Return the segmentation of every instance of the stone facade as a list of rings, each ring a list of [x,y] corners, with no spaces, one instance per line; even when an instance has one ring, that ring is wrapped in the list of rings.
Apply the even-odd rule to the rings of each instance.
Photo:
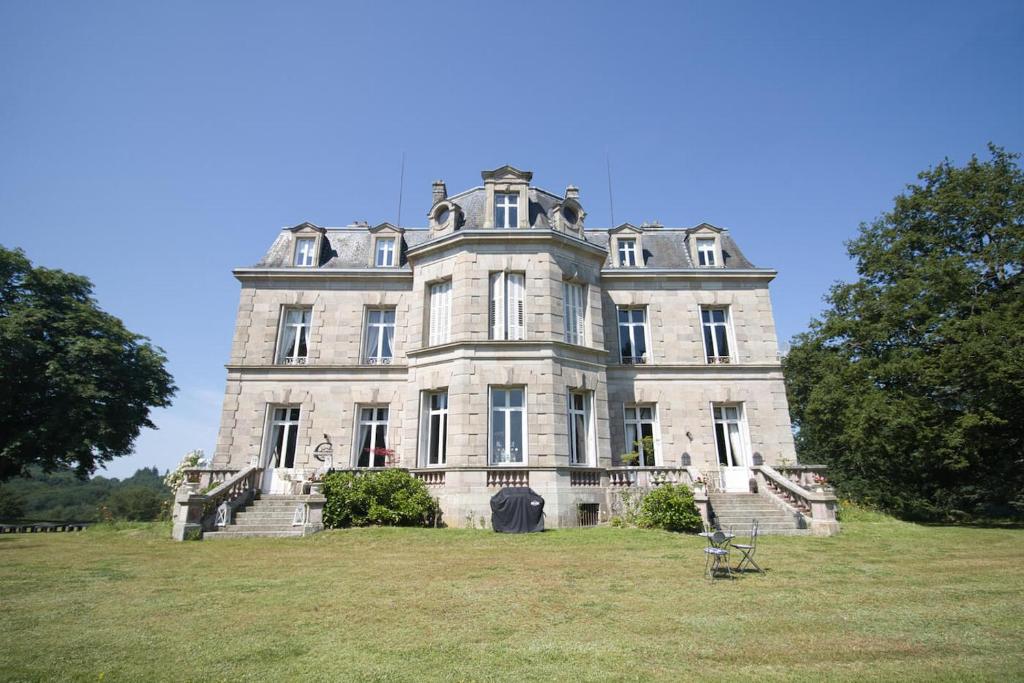
[[[561,196],[530,186],[531,174],[504,167],[483,173],[484,185],[450,197],[443,182],[433,183],[433,203],[425,229],[402,229],[386,224],[323,228],[306,223],[283,231],[258,265],[234,271],[242,287],[214,465],[227,468],[258,464],[278,472],[267,488],[332,465],[338,469],[356,467],[375,427],[360,427],[361,408],[387,407],[386,425],[374,445],[390,451],[387,464],[412,469],[437,495],[449,526],[479,524],[489,517],[488,499],[502,485],[527,483],[545,498],[548,527],[576,525],[580,503],[596,504],[606,517],[616,479],[631,476],[621,456],[638,449],[627,441],[626,406],[651,408],[656,463],[645,474],[717,477],[724,458],[740,476],[759,456],[767,465],[795,460],[768,286],[776,273],[749,264],[727,231],[704,224],[691,229],[625,225],[612,229],[588,229],[575,187]],[[508,387],[524,392],[522,448],[493,425],[507,414],[495,412],[493,393]],[[431,463],[429,395],[447,392],[446,447],[434,449],[439,463]],[[620,310],[642,311],[643,354],[621,348],[619,320]],[[393,312],[393,337],[384,352],[367,328],[373,311]],[[702,313],[722,310],[726,348],[707,349]],[[736,407],[739,425],[715,427],[714,407]],[[290,311],[302,311],[304,345],[287,334]],[[496,331],[494,300],[520,317]],[[276,408],[299,408],[297,423],[284,427],[275,423]],[[582,292],[579,316],[564,302],[570,285]],[[618,257],[624,239],[637,251],[635,264]],[[571,424],[569,406],[574,391],[585,408]],[[316,460],[315,448],[329,440],[333,460]],[[568,315],[582,321],[582,339],[570,337]],[[712,254],[713,264],[698,265],[698,240]],[[582,425],[576,449],[578,463],[572,463],[572,424]],[[390,264],[383,241],[392,240],[396,248]],[[516,216],[498,214],[512,202]],[[311,264],[300,264],[308,250],[314,250]],[[432,316],[439,337],[431,340]],[[493,294],[500,284],[506,298]]]

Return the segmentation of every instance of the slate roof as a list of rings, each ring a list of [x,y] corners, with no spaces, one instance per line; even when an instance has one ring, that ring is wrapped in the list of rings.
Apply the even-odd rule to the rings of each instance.
[[[320,268],[364,269],[369,267],[372,236],[367,225],[325,228]],[[695,268],[687,243],[687,236],[694,228],[644,228],[642,238],[646,268]],[[483,227],[487,191],[481,186],[447,197],[462,208],[465,217],[461,230],[477,230]],[[561,197],[539,188],[529,187],[530,226],[534,229],[549,229],[553,209],[563,201]],[[283,268],[292,266],[294,232],[285,227],[261,260],[255,264],[255,268]],[[743,254],[728,232],[723,230],[720,235],[724,267],[734,269],[751,269],[755,267]],[[404,228],[399,270],[410,270],[405,255],[406,250],[431,240],[429,230],[425,228]],[[605,249],[609,248],[609,230],[589,228],[584,231],[584,240]],[[614,255],[610,253],[605,266],[612,266]]]

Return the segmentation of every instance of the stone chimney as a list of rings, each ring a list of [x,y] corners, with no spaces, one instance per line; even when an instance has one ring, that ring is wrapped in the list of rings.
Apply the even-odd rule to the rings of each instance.
[[[569,185],[565,191],[565,199],[572,199],[579,200],[579,189],[573,185]]]
[[[435,204],[447,198],[447,192],[445,182],[442,180],[437,180],[433,182],[432,188],[433,204]]]

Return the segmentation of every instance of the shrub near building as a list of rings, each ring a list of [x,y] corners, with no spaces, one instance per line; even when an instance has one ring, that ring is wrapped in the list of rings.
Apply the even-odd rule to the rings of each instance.
[[[695,504],[692,491],[684,485],[665,484],[653,490],[644,497],[641,505],[638,523],[642,528],[658,528],[670,531],[683,532],[696,532],[702,528],[702,521]]]
[[[325,476],[323,483],[323,493],[327,499],[324,509],[324,523],[327,528],[379,525],[388,526],[431,526],[437,517],[439,510],[437,501],[431,496],[423,483],[404,470],[389,469],[360,475],[349,472],[333,472]]]

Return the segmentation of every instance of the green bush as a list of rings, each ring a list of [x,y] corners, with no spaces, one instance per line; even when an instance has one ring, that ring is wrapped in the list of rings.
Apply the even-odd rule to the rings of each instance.
[[[701,517],[695,505],[692,491],[685,485],[664,484],[647,494],[641,503],[638,524],[644,528],[658,528],[676,532],[699,531],[702,527]]]
[[[329,528],[376,525],[393,526],[431,526],[439,511],[437,501],[431,496],[423,483],[404,470],[390,469],[357,475],[351,472],[332,472],[325,476],[323,483],[323,492],[327,500],[324,509],[324,525]]]

